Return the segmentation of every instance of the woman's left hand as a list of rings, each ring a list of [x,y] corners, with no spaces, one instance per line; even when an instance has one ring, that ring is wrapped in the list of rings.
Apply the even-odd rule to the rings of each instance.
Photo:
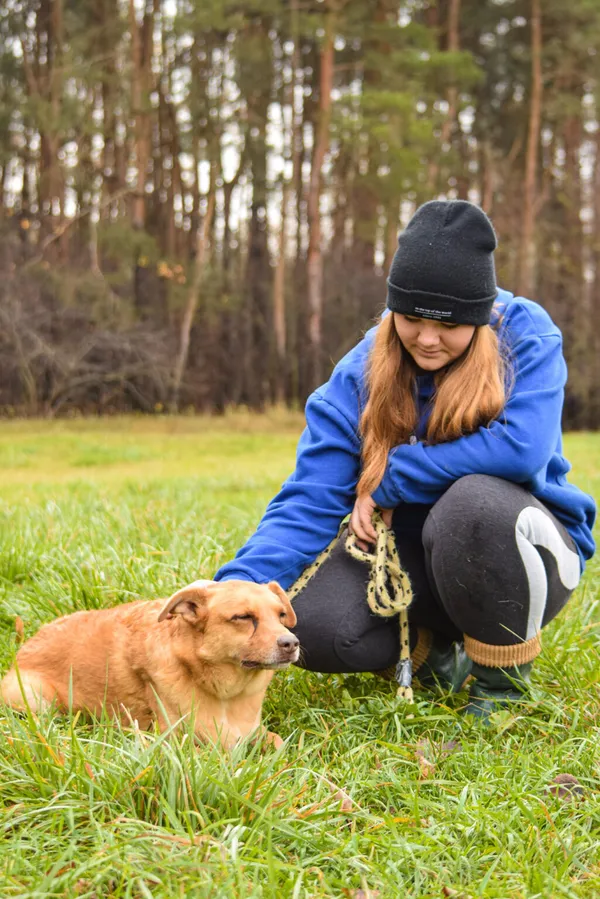
[[[369,544],[374,544],[378,538],[372,520],[373,514],[376,508],[376,504],[369,494],[365,494],[356,498],[349,524],[349,531],[356,536],[359,547],[367,552]],[[380,509],[382,518],[387,527],[391,527],[393,509]]]

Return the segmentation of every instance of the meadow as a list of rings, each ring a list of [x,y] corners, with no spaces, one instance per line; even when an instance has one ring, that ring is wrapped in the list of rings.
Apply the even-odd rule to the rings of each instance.
[[[546,631],[544,652],[535,666],[531,699],[516,709],[496,714],[489,729],[459,714],[466,697],[417,692],[411,706],[396,700],[394,686],[371,675],[316,675],[294,670],[275,675],[265,707],[265,724],[286,739],[281,750],[242,745],[230,753],[193,743],[188,734],[172,736],[55,716],[37,720],[0,709],[0,897],[129,897],[137,899],[184,897],[387,899],[398,897],[600,897],[600,561],[595,560],[567,610]],[[0,432],[0,669],[10,666],[16,647],[15,617],[23,619],[26,637],[55,615],[170,594],[183,584],[212,574],[251,534],[266,504],[291,469],[302,417],[281,412],[262,417],[239,413],[217,420],[194,417],[1,423]],[[600,499],[600,435],[574,434],[566,437],[566,452],[575,468],[571,479]],[[575,789],[558,788],[553,780],[562,773],[577,778]],[[351,801],[340,802],[339,787]]]

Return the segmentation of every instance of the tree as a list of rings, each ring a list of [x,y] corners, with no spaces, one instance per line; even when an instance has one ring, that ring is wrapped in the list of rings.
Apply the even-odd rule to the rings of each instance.
[[[570,373],[565,419],[578,427],[598,426],[598,335],[594,323],[599,304],[598,117],[600,73],[600,8],[596,0],[329,0],[250,0],[242,5],[226,0],[7,0],[0,19],[0,259],[11,322],[3,401],[31,412],[83,407],[153,408],[152,402],[223,410],[228,404],[245,403],[258,411],[275,399],[300,404],[381,310],[385,299],[384,275],[396,247],[397,233],[416,205],[434,196],[475,198],[491,214],[498,234],[497,269],[500,283],[542,302],[562,328]],[[11,325],[42,311],[46,330],[31,339]],[[147,348],[160,346],[161,378],[147,380]],[[90,336],[90,356],[70,352],[78,329]],[[126,349],[129,340],[145,360],[134,379]],[[52,357],[74,367],[68,378],[50,363]],[[123,376],[110,381],[106,367],[111,357]]]

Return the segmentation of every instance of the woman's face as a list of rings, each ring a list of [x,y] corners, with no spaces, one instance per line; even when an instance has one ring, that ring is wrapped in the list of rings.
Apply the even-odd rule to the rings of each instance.
[[[420,368],[427,371],[436,371],[451,363],[464,353],[471,341],[475,330],[474,325],[459,325],[409,316],[393,312],[396,331],[401,342]]]

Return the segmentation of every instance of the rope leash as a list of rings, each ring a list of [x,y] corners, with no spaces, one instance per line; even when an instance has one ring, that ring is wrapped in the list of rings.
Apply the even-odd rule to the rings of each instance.
[[[408,576],[401,566],[393,531],[387,528],[379,512],[374,512],[373,523],[377,536],[374,552],[363,551],[358,545],[355,535],[349,533],[345,541],[345,549],[352,558],[370,565],[370,576],[367,588],[367,599],[369,606],[374,613],[383,617],[389,617],[398,614],[400,631],[400,656],[396,669],[396,678],[398,685],[397,696],[411,703],[413,699],[412,682],[412,669],[409,636],[408,608],[413,598],[412,588]],[[287,591],[290,601],[303,590],[322,565],[330,556],[346,525],[342,522],[338,534],[313,562],[302,573],[296,581]]]

